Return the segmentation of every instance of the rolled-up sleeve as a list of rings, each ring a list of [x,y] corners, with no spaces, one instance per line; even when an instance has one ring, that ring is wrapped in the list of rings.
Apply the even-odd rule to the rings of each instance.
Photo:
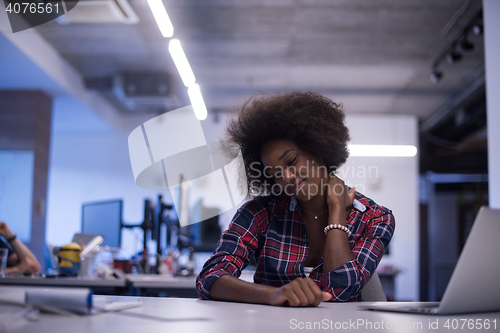
[[[249,256],[258,248],[258,236],[267,219],[265,208],[255,201],[249,201],[238,210],[230,224],[228,230],[223,232],[217,246],[216,250],[205,264],[196,281],[196,288],[199,295],[202,299],[210,299],[210,290],[215,281],[220,277],[224,275],[231,275],[239,277],[242,271],[247,265],[249,261]]]
[[[392,213],[389,209],[380,207],[374,211],[372,216],[367,222],[366,228],[362,236],[354,245],[352,252],[354,259],[337,268],[332,271],[318,274],[318,283],[323,290],[333,295],[332,301],[360,301],[362,289],[375,271],[393,235],[395,227],[395,221]]]

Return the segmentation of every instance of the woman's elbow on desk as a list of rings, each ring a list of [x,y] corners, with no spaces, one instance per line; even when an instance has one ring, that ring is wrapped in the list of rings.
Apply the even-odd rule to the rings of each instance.
[[[6,272],[7,274],[11,273],[32,274],[36,274],[41,272],[41,267],[37,260],[36,262],[30,258],[27,258],[12,267],[7,267]]]

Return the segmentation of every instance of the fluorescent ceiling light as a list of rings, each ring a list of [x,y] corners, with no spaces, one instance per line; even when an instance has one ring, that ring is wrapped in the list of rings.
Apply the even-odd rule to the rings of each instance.
[[[417,155],[417,148],[412,145],[365,145],[349,144],[348,147],[350,152],[350,156],[368,156],[391,157],[411,157]]]
[[[199,120],[205,120],[207,117],[207,110],[203,98],[201,94],[200,88],[198,84],[194,84],[188,87],[188,93],[191,103],[192,106],[196,116]]]
[[[153,14],[161,32],[164,37],[173,37],[174,29],[166,10],[163,4],[162,0],[147,0],[151,10]]]
[[[176,39],[172,39],[169,44],[169,51],[171,55],[183,82],[187,88],[191,86],[191,85],[195,83],[195,77],[180,43],[180,41]]]

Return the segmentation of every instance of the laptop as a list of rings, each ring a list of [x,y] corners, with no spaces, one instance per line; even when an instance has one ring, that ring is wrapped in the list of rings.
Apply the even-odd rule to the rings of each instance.
[[[495,311],[500,311],[500,289],[498,285],[500,274],[500,210],[490,208],[483,206],[479,211],[472,228],[442,299],[441,302],[432,302],[416,304],[408,303],[378,303],[358,305],[362,308],[372,310],[413,313],[434,314],[443,315]]]
[[[72,242],[74,242],[78,244],[80,244],[80,241],[86,246],[98,235],[94,234],[76,233],[73,238]]]

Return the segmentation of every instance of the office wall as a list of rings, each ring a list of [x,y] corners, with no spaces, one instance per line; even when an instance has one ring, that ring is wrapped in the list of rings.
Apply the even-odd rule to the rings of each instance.
[[[47,179],[48,171],[52,108],[52,99],[40,91],[16,90],[2,90],[0,94],[0,150],[32,151],[34,158],[32,167],[27,169],[33,170],[32,199],[29,204],[30,210],[29,216],[30,234],[26,235],[29,239],[20,237],[32,251],[43,266],[43,249],[46,226],[46,217]],[[17,219],[13,221],[6,221],[14,232],[16,232],[16,223],[23,223]],[[5,183],[0,180],[0,187],[15,186],[15,184],[9,184],[8,179]],[[0,192],[13,194],[7,188],[2,188]],[[27,207],[22,204],[17,207]]]
[[[485,50],[486,86],[487,110],[488,151],[489,189],[489,203],[491,208],[500,209],[500,149],[497,148],[500,144],[500,131],[497,130],[500,123],[500,94],[497,93],[500,91],[500,60],[498,56],[500,53],[500,36],[498,32],[500,29],[500,2],[496,0],[483,0],[484,12],[484,28]]]
[[[123,216],[126,223],[134,224],[141,223],[143,219],[144,199],[149,198],[155,203],[159,194],[163,195],[165,202],[173,203],[169,190],[154,190],[142,189],[135,184],[129,158],[128,147],[128,133],[118,133],[112,130],[100,130],[95,132],[89,131],[76,131],[76,135],[69,131],[58,130],[53,132],[52,137],[48,194],[48,209],[47,242],[51,244],[60,245],[70,242],[74,234],[81,231],[81,205],[86,202],[114,199],[120,198],[124,200],[124,209]],[[215,122],[211,118],[202,122],[207,141],[218,141],[218,137],[224,126],[225,121]],[[219,217],[221,226],[227,226],[236,209],[232,209]],[[63,116],[63,111],[58,109],[56,116]]]
[[[143,219],[144,199],[148,198],[156,201],[157,195],[169,196],[165,191],[142,189],[135,184],[128,154],[127,135],[112,132],[99,134],[53,134],[51,151],[48,193],[47,230],[47,242],[51,244],[60,245],[70,242],[74,234],[81,231],[81,205],[86,202],[115,199],[124,199],[124,221],[133,224],[142,223]]]
[[[390,254],[383,257],[380,265],[392,265],[402,271],[395,278],[395,300],[414,301],[418,300],[419,244],[418,179],[418,155],[413,157],[350,157],[340,170],[339,177],[344,179],[350,186],[357,186],[357,190],[371,198],[377,203],[391,209],[395,217],[396,223],[396,230],[390,245]],[[352,144],[418,145],[418,123],[416,118],[412,116],[386,115],[347,115],[346,120],[350,131]]]

